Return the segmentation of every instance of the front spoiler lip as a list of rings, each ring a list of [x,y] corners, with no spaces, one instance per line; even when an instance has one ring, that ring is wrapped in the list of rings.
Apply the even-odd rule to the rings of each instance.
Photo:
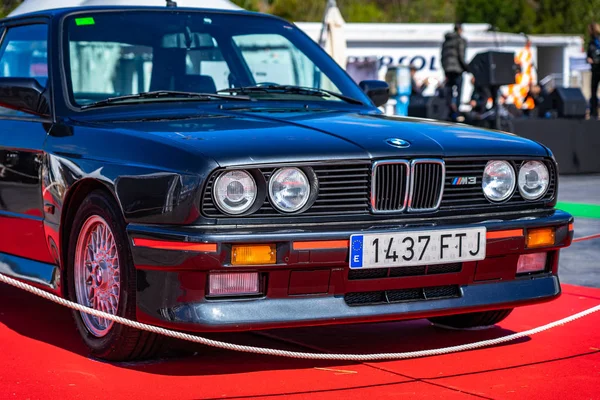
[[[423,318],[435,316],[506,308],[552,300],[561,294],[559,278],[551,274],[540,277],[501,282],[474,284],[461,287],[462,297],[456,298],[377,305],[349,306],[345,303],[343,296],[303,297],[276,299],[265,298],[250,300],[226,301],[209,301],[187,304],[180,304],[168,309],[160,310],[164,320],[146,319],[144,313],[138,313],[138,319],[142,322],[152,322],[182,330],[195,331],[238,331],[303,326],[310,326],[349,323],[378,322],[386,321]]]

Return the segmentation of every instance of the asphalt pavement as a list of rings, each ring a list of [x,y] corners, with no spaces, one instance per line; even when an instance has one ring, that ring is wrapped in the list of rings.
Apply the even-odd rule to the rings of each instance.
[[[581,175],[577,176],[561,176],[559,183],[559,203],[557,207],[572,212],[575,216],[575,238],[578,238],[600,234],[600,208],[594,206],[600,206],[600,175]],[[559,269],[559,275],[561,282],[578,285],[600,288],[600,238],[573,243],[571,247],[561,251]]]

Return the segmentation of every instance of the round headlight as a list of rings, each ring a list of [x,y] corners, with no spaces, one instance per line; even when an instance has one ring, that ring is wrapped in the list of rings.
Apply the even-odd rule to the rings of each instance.
[[[505,161],[489,161],[485,167],[482,182],[482,188],[486,197],[490,200],[496,202],[504,201],[510,197],[514,190],[516,182],[515,176],[515,172],[511,164]]]
[[[279,210],[283,212],[295,212],[303,208],[309,200],[310,194],[310,183],[305,173],[301,170],[297,168],[283,168],[276,171],[269,180],[269,196],[273,205]]]
[[[530,200],[534,200],[543,196],[548,188],[549,184],[549,173],[545,163],[538,161],[529,161],[522,165],[519,171],[518,182],[519,190],[523,198]]]
[[[235,215],[244,213],[252,207],[257,197],[257,186],[255,180],[248,172],[241,170],[235,170],[222,173],[216,180],[214,184],[214,200],[219,209],[225,213]]]

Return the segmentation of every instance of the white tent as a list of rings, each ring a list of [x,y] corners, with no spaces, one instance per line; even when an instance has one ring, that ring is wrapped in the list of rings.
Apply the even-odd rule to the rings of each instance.
[[[227,0],[176,0],[177,6],[182,7],[206,8],[215,9],[240,10],[241,8]],[[140,6],[166,6],[166,0],[84,0],[81,5],[86,6],[121,5]]]
[[[67,7],[71,7],[78,6],[82,4],[84,0],[25,0],[22,4],[15,9],[9,16],[13,16],[42,10],[47,9],[53,9]]]
[[[346,67],[346,39],[344,33],[345,22],[337,5],[335,0],[329,0],[327,6],[324,17],[320,40],[323,47],[328,54],[340,65],[344,68]]]
[[[46,9],[54,9],[67,7],[84,6],[130,5],[133,6],[166,6],[166,0],[25,0],[22,4],[13,11],[10,15],[11,16],[33,12]],[[205,8],[233,10],[240,10],[241,8],[227,0],[176,0],[178,6],[183,7]]]

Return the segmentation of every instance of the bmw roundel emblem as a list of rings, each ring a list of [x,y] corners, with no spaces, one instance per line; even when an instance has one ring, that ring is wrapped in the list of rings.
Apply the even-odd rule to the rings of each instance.
[[[406,148],[410,146],[410,144],[408,141],[398,138],[389,138],[385,140],[388,145],[399,148]]]

